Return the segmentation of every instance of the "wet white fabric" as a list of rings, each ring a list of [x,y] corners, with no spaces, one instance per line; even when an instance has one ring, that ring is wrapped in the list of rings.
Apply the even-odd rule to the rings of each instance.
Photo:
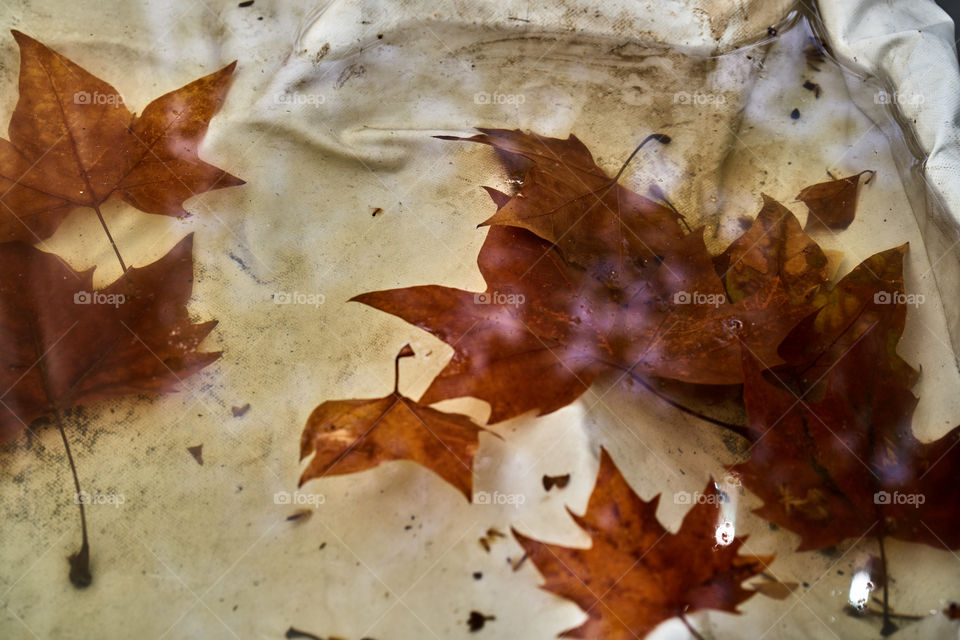
[[[868,0],[854,0],[850,2],[823,3],[821,9],[826,30],[835,53],[847,64],[865,73],[887,81],[889,90],[872,96],[877,106],[861,101],[860,106],[868,112],[889,107],[888,103],[896,104],[905,130],[912,134],[926,159],[915,175],[925,183],[917,190],[915,200],[929,198],[920,220],[931,261],[937,265],[935,274],[943,291],[956,291],[960,286],[960,259],[957,252],[960,233],[960,143],[957,126],[960,121],[960,89],[954,24],[947,14],[932,1],[887,3]],[[960,306],[947,304],[946,312],[952,338],[951,349],[957,351],[960,340]]]
[[[503,440],[483,435],[475,467],[475,490],[507,499],[472,505],[433,474],[409,463],[391,463],[366,473],[309,482],[295,506],[282,499],[297,487],[299,434],[308,414],[323,399],[381,397],[392,389],[393,355],[409,341],[418,355],[402,363],[400,389],[416,398],[449,358],[451,348],[404,322],[346,300],[363,291],[428,283],[482,290],[475,257],[486,232],[475,228],[493,209],[480,184],[509,188],[489,148],[434,140],[434,133],[467,134],[473,126],[521,128],[561,137],[575,133],[611,173],[650,132],[669,133],[672,144],[645,148],[624,176],[624,183],[645,194],[655,184],[720,250],[759,209],[760,191],[778,198],[805,220],[796,192],[833,172],[879,171],[861,192],[858,218],[847,231],[815,237],[835,254],[840,275],[874,252],[908,241],[907,287],[928,301],[910,310],[901,354],[923,370],[915,430],[924,439],[939,436],[960,420],[959,376],[940,292],[957,281],[950,212],[960,210],[949,168],[955,166],[955,103],[929,92],[956,86],[956,64],[946,61],[947,25],[941,24],[910,43],[877,35],[903,30],[906,17],[939,24],[930,2],[912,2],[908,15],[891,13],[890,3],[835,2],[822,9],[835,54],[926,98],[904,121],[917,120],[916,140],[933,155],[925,171],[943,200],[936,210],[907,172],[910,157],[876,85],[826,62],[815,71],[805,55],[813,33],[802,23],[789,30],[788,1],[556,2],[306,2],[257,0],[250,6],[171,1],[104,6],[97,1],[10,0],[0,10],[4,23],[37,38],[116,86],[133,109],[237,58],[236,82],[201,151],[201,157],[247,180],[248,185],[201,195],[187,203],[194,216],[179,222],[112,204],[104,212],[125,257],[138,266],[159,258],[186,232],[196,233],[194,316],[221,321],[208,342],[224,356],[174,395],[86,408],[69,431],[87,491],[124,496],[123,505],[90,508],[95,584],[81,593],[67,584],[65,558],[80,541],[71,482],[57,433],[45,427],[1,450],[0,638],[279,638],[290,625],[320,635],[384,640],[474,638],[547,640],[584,619],[577,607],[537,588],[541,579],[529,562],[512,571],[522,551],[511,539],[494,537],[489,552],[477,542],[491,527],[508,534],[510,527],[557,543],[588,544],[564,509],[582,510],[593,486],[599,446],[605,446],[643,498],[662,493],[658,516],[674,531],[689,507],[673,496],[699,490],[739,455],[735,441],[614,377],[603,378],[578,403],[543,418],[523,417],[492,427]],[[784,602],[756,596],[742,606],[742,616],[703,611],[690,618],[710,638],[863,637],[878,625],[842,614],[852,575],[875,550],[869,541],[842,546],[835,554],[792,553],[797,537],[771,528],[750,513],[758,500],[737,494],[736,533],[750,533],[746,552],[779,554],[768,573],[800,587]],[[945,606],[956,571],[953,555],[913,545],[889,544],[897,610],[920,612]],[[114,280],[120,270],[92,212],[78,210],[44,245],[80,269],[97,265],[97,283]],[[16,103],[18,56],[12,37],[0,36],[0,123]],[[904,627],[898,638],[947,637],[956,630],[940,615]],[[941,53],[929,58],[942,75],[912,86],[931,40]],[[476,400],[443,403],[483,420],[488,409]],[[572,473],[568,488],[544,492],[541,477]],[[465,624],[471,610],[497,617],[474,635]],[[687,638],[676,619],[657,629],[656,638]],[[315,508],[310,520],[285,521],[299,507]],[[282,291],[303,304],[276,305],[273,297]],[[203,443],[203,467],[186,449]],[[802,86],[806,79],[821,86],[820,98]],[[234,418],[230,409],[250,403],[247,414]]]

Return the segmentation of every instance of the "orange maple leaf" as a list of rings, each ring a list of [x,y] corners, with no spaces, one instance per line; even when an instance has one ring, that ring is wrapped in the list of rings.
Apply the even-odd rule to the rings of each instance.
[[[561,637],[612,640],[635,640],[645,636],[664,620],[697,610],[712,609],[736,613],[736,607],[755,593],[741,587],[743,581],[762,572],[773,556],[746,556],[737,554],[746,537],[733,537],[728,544],[718,543],[718,527],[724,527],[718,505],[720,494],[708,483],[703,495],[716,499],[698,501],[685,517],[678,532],[673,535],[658,522],[656,515],[659,496],[645,502],[629,486],[607,452],[603,449],[597,481],[584,516],[570,515],[592,538],[592,546],[586,549],[547,544],[512,532],[545,579],[544,589],[575,602],[589,615],[587,621],[579,627],[565,631]]]
[[[18,31],[12,31],[21,51],[19,98],[9,126],[9,140],[0,139],[0,241],[36,242],[51,236],[65,217],[76,207],[93,207],[103,223],[99,206],[114,194],[144,212],[178,217],[188,215],[183,206],[184,200],[208,190],[244,184],[242,180],[199,159],[198,150],[210,121],[225,98],[236,62],[151,102],[139,117],[129,111],[117,89],[58,53]]]

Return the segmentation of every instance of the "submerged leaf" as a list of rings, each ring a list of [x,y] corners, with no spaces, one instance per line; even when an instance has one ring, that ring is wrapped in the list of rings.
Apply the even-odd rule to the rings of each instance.
[[[801,535],[800,550],[821,549],[864,536],[889,537],[950,549],[960,548],[960,528],[955,526],[960,514],[960,489],[955,481],[960,472],[960,426],[932,443],[922,443],[913,436],[910,422],[917,400],[891,367],[884,333],[877,324],[862,333],[829,371],[823,398],[815,403],[766,381],[757,362],[744,350],[745,377],[744,395],[753,443],[749,459],[731,468],[745,486],[765,501],[757,515]]]
[[[592,539],[590,548],[573,548],[541,542],[514,531],[514,535],[544,578],[544,589],[574,602],[588,614],[588,620],[579,627],[565,631],[562,637],[613,640],[632,640],[644,637],[665,620],[702,609],[712,609],[736,613],[736,607],[754,594],[741,586],[744,581],[762,572],[774,558],[738,555],[745,538],[735,537],[726,544],[718,544],[718,529],[725,525],[719,506],[720,496],[708,481],[704,496],[711,499],[699,501],[686,515],[677,533],[670,533],[656,519],[659,495],[648,502],[639,497],[627,483],[604,449],[596,484],[585,513],[581,516],[570,514]]]
[[[855,218],[857,197],[860,183],[860,176],[869,173],[868,183],[875,173],[871,170],[866,170],[854,175],[808,186],[799,193],[796,198],[806,204],[810,212],[806,226],[808,230],[817,228],[846,229]]]
[[[58,53],[18,31],[12,31],[21,53],[18,101],[9,125],[10,141],[0,139],[0,241],[36,242],[51,236],[63,219],[76,207],[97,208],[114,194],[146,213],[185,217],[184,200],[208,190],[244,184],[241,180],[199,159],[198,152],[209,122],[226,97],[235,63],[156,99],[138,117],[128,110],[118,90]]]
[[[415,401],[401,394],[396,389],[390,395],[375,399],[337,400],[325,402],[312,411],[301,436],[301,461],[313,455],[300,480],[301,485],[312,479],[363,471],[393,460],[410,460],[433,471],[456,488],[470,500],[472,495],[472,463],[478,444],[478,434],[484,430],[466,416],[442,412]],[[397,358],[414,355],[408,344]]]
[[[0,441],[8,440],[38,419],[62,410],[130,394],[153,394],[176,390],[182,380],[214,361],[220,354],[199,352],[200,343],[216,325],[215,321],[193,324],[185,307],[193,289],[192,235],[183,239],[161,259],[143,268],[132,268],[107,288],[95,292],[92,285],[93,270],[77,273],[55,256],[18,242],[0,245],[0,344],[6,345],[0,370],[0,387],[6,390],[0,398]]]

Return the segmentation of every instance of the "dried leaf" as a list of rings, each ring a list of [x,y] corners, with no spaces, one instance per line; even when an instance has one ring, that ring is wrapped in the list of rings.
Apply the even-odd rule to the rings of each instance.
[[[94,292],[91,271],[77,273],[57,257],[24,244],[8,243],[0,247],[0,344],[6,345],[0,370],[0,387],[6,389],[0,404],[0,441],[8,440],[38,419],[58,411],[126,395],[163,393],[175,390],[181,381],[218,358],[220,354],[199,352],[199,345],[217,322],[191,323],[186,307],[191,294],[193,276],[192,235],[182,240],[163,258],[145,267],[132,269],[104,290]]]
[[[656,267],[664,256],[671,253],[684,236],[678,213],[621,186],[597,166],[588,148],[574,134],[565,140],[525,133],[519,130],[479,129],[481,133],[470,138],[439,137],[450,140],[466,140],[490,145],[496,149],[508,167],[520,167],[526,170],[519,192],[514,197],[486,187],[499,209],[483,225],[505,225],[523,228],[556,245],[566,260],[585,269],[603,283],[615,285],[637,279],[636,271]],[[650,137],[668,143],[669,137],[656,135]]]
[[[795,198],[805,203],[810,211],[806,226],[808,230],[818,228],[845,229],[851,224],[855,216],[857,198],[861,175],[869,173],[868,183],[875,173],[871,170],[867,170],[854,175],[825,182],[806,187]]]
[[[598,294],[599,283],[584,277],[582,269],[566,264],[550,244],[521,229],[493,227],[479,255],[480,270],[488,284],[486,292],[478,293],[431,285],[362,294],[352,299],[398,316],[430,332],[455,347],[455,356],[428,388],[421,401],[427,404],[450,398],[473,396],[487,401],[492,406],[491,422],[497,422],[535,409],[543,415],[567,405],[584,392],[601,369],[603,325],[604,311],[591,312],[586,303]]]
[[[829,371],[824,397],[814,404],[765,380],[755,359],[744,350],[744,396],[753,443],[749,460],[732,467],[744,486],[765,500],[758,515],[801,536],[800,550],[821,549],[864,536],[889,537],[950,549],[960,548],[960,530],[956,526],[960,494],[955,478],[960,474],[960,426],[931,444],[915,440],[910,425],[916,399],[892,368],[887,349],[887,337],[878,325],[867,329]]]
[[[563,632],[562,637],[614,640],[633,640],[644,637],[664,620],[702,609],[713,609],[735,613],[737,606],[754,594],[741,586],[742,582],[762,572],[773,558],[737,555],[745,538],[736,537],[726,545],[717,545],[717,531],[722,512],[710,501],[698,502],[685,516],[678,532],[670,533],[655,519],[659,496],[648,502],[640,498],[627,483],[608,454],[603,450],[597,482],[584,516],[570,515],[590,536],[593,544],[587,549],[566,547],[540,542],[514,531],[514,535],[545,579],[544,589],[575,602],[587,613],[588,619],[582,626]],[[719,497],[711,483],[707,483],[707,495]]]
[[[197,154],[209,122],[226,97],[235,63],[152,101],[139,117],[130,112],[116,89],[58,53],[18,31],[12,31],[21,52],[19,99],[9,125],[10,140],[0,140],[0,239],[34,243],[50,236],[75,207],[98,207],[114,194],[144,212],[185,217],[184,200],[209,190],[243,184],[242,180],[200,160]]]
[[[314,455],[300,477],[300,485],[314,478],[359,472],[393,460],[411,460],[433,471],[460,491],[470,500],[472,496],[472,463],[478,444],[478,435],[483,429],[466,416],[438,411],[399,393],[395,385],[394,391],[384,398],[327,401],[316,408],[309,417],[301,437],[301,461]],[[396,358],[414,355],[408,344]]]

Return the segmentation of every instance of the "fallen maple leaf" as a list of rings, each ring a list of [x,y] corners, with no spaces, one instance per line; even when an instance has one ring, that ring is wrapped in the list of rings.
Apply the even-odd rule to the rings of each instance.
[[[796,384],[796,389],[802,393],[821,382],[834,364],[839,361],[869,328],[876,326],[876,331],[885,337],[887,348],[886,361],[905,387],[912,387],[919,374],[895,352],[905,326],[907,297],[904,290],[903,273],[903,257],[907,249],[907,244],[875,254],[863,261],[829,290],[820,290],[814,301],[819,311],[797,325],[784,340],[778,352],[789,363],[789,369],[784,370]]]
[[[670,317],[649,340],[629,336],[636,349],[627,362],[653,375],[702,384],[738,384],[739,352],[727,338],[742,331],[757,350],[765,351],[782,337],[783,324],[794,324],[812,308],[806,304],[825,278],[826,259],[813,241],[804,234],[790,212],[764,195],[764,206],[752,228],[720,259],[727,267],[779,260],[747,289],[727,291],[709,267],[710,259],[699,229],[685,235],[679,213],[619,185],[618,180],[627,164],[649,139],[670,143],[668,135],[652,134],[638,146],[618,174],[611,177],[597,166],[586,146],[573,135],[563,140],[515,130],[480,129],[480,134],[467,139],[440,135],[441,139],[474,141],[494,147],[508,170],[522,173],[519,191],[512,196],[485,186],[499,210],[482,224],[522,227],[555,245],[563,259],[581,267],[610,290],[610,297],[622,305],[655,302],[659,307],[688,298],[693,303]],[[671,342],[669,353],[647,352],[649,342]],[[706,352],[716,365],[709,369],[701,365]],[[735,285],[739,270],[727,277],[727,286]],[[712,300],[698,305],[693,298]],[[726,303],[743,303],[738,309]]]
[[[569,514],[592,538],[588,549],[566,547],[541,542],[513,531],[515,537],[545,579],[544,589],[574,602],[589,615],[585,624],[561,633],[562,637],[611,640],[631,640],[644,637],[663,621],[699,610],[712,609],[736,613],[736,607],[754,594],[740,586],[744,581],[761,573],[772,560],[772,556],[744,556],[737,553],[747,537],[735,537],[726,544],[718,543],[718,530],[725,527],[718,504],[720,495],[709,481],[703,495],[712,499],[700,501],[687,513],[677,533],[668,532],[656,519],[659,496],[645,502],[629,486],[606,451],[602,450],[598,478],[584,515]]]
[[[888,537],[949,549],[960,548],[960,530],[956,526],[960,493],[954,480],[960,473],[960,426],[936,441],[924,444],[913,437],[910,422],[917,400],[890,367],[885,336],[876,326],[865,331],[828,374],[824,398],[813,404],[763,379],[760,365],[745,351],[744,397],[754,441],[748,460],[732,468],[746,487],[765,500],[757,514],[802,536],[799,550],[820,549],[863,536]]]
[[[478,444],[478,435],[483,429],[466,416],[442,412],[399,394],[396,377],[394,391],[384,398],[372,399],[327,401],[317,407],[309,417],[301,436],[300,459],[314,455],[301,475],[300,485],[314,478],[352,473],[370,469],[390,460],[411,460],[433,471],[472,500],[472,463]],[[396,360],[415,355],[408,344],[398,354]]]
[[[777,201],[763,194],[763,205],[751,227],[728,247],[726,251],[714,259],[717,270],[723,279],[727,294],[732,302],[737,302],[761,291],[777,279],[781,280],[785,292],[793,304],[810,303],[827,279],[827,258],[818,245],[804,233],[794,215]]]
[[[10,141],[0,140],[0,241],[17,240],[32,243],[49,237],[75,207],[91,207],[100,215],[99,206],[114,194],[143,212],[184,217],[183,201],[208,190],[244,184],[241,180],[199,159],[198,152],[209,122],[225,98],[236,62],[151,102],[139,117],[130,112],[116,89],[58,53],[18,31],[12,31],[21,52],[19,98],[9,126]]]
[[[110,398],[133,394],[153,394],[175,390],[182,380],[215,360],[220,354],[199,352],[199,344],[216,325],[216,321],[193,324],[185,306],[191,294],[193,279],[192,234],[183,239],[161,259],[145,267],[129,269],[126,274],[102,291],[94,291],[92,283],[93,270],[77,273],[56,256],[17,242],[0,246],[0,344],[5,345],[0,370],[0,388],[6,389],[0,399],[0,441],[8,441],[41,417],[54,416],[57,412]]]
[[[21,243],[0,244],[0,344],[7,345],[0,357],[0,387],[6,389],[0,397],[0,442],[7,441],[42,418],[53,419],[61,434],[74,479],[83,535],[81,550],[69,557],[71,582],[79,588],[91,585],[90,552],[82,491],[62,419],[65,410],[111,398],[134,394],[151,394],[172,391],[185,378],[217,359],[220,354],[199,352],[199,345],[216,324],[216,320],[194,325],[186,309],[193,283],[192,235],[183,239],[163,258],[145,267],[128,269],[116,282],[99,292],[92,287],[93,269],[79,274],[54,255]]]
[[[805,203],[809,209],[810,215],[807,220],[806,229],[822,228],[837,229],[845,229],[851,224],[855,217],[856,203],[860,182],[860,177],[865,174],[870,174],[867,183],[873,178],[875,172],[871,170],[866,170],[857,174],[850,176],[812,185],[804,188],[795,198]]]
[[[584,393],[599,373],[605,369],[703,384],[736,384],[741,381],[740,340],[745,341],[772,365],[782,362],[776,350],[789,331],[815,308],[804,302],[793,304],[775,276],[748,297],[729,305],[699,229],[682,237],[649,277],[618,289],[596,279],[577,265],[568,263],[556,246],[519,227],[492,226],[477,259],[488,289],[482,293],[431,285],[365,293],[352,299],[398,316],[440,338],[455,348],[453,358],[434,380],[421,399],[425,404],[469,395],[491,404],[491,422],[498,422],[534,409],[541,415],[562,408]]]
[[[617,285],[637,279],[637,272],[656,267],[685,237],[679,222],[681,218],[675,211],[618,185],[619,174],[610,178],[595,162],[588,148],[574,134],[563,140],[515,130],[479,129],[481,133],[470,138],[437,136],[446,140],[465,140],[493,146],[509,168],[523,168],[523,179],[518,193],[512,196],[489,187],[484,187],[498,206],[497,212],[482,224],[515,226],[526,229],[557,246],[565,259],[584,268],[601,282]],[[655,133],[648,138],[668,143],[670,137]]]
[[[613,311],[608,308],[592,310],[596,281],[583,277],[583,270],[567,264],[550,244],[519,228],[495,227],[490,230],[477,261],[488,286],[486,292],[478,293],[433,285],[366,293],[352,299],[398,316],[430,332],[456,348],[453,358],[429,386],[421,401],[427,404],[450,398],[473,396],[491,404],[491,422],[498,422],[531,410],[547,414],[568,404],[584,393],[604,366],[600,365],[606,344],[604,323]]]

